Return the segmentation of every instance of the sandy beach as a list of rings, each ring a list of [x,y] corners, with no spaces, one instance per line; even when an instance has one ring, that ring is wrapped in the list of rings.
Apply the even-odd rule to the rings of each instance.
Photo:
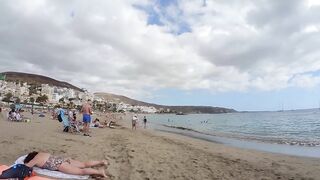
[[[0,145],[1,149],[0,158],[0,164],[10,165],[20,156],[34,150],[39,151],[44,151],[58,155],[62,155],[80,160],[103,159],[107,159],[111,164],[105,169],[110,175],[110,179],[132,180],[149,179],[157,179],[161,180],[174,179],[241,179],[245,180],[254,179],[320,179],[320,159],[289,156],[235,148],[219,144],[191,138],[179,135],[149,130],[145,130],[140,128],[136,131],[132,131],[129,126],[130,121],[128,116],[118,124],[122,125],[113,129],[91,129],[92,133],[92,137],[85,137],[79,134],[62,133],[62,124],[56,120],[52,120],[48,114],[44,119],[28,113],[23,114],[33,120],[29,123],[23,123],[9,122],[4,119],[4,111],[0,121]]]

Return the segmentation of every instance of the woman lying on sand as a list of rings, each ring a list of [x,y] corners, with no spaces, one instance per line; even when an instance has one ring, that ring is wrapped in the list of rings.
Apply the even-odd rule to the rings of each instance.
[[[58,156],[54,156],[48,153],[40,152],[34,152],[36,151],[29,153],[25,159],[24,160],[24,164],[29,167],[33,167],[33,166],[54,171],[58,171],[69,174],[78,175],[97,175],[105,177],[107,177],[107,176],[103,168],[97,170],[90,167],[102,165],[107,166],[107,161],[94,161],[82,162],[78,161],[68,158],[66,159],[62,157]]]

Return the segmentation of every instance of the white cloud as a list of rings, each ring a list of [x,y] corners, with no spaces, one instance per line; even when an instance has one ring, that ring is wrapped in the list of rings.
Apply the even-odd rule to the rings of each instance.
[[[306,74],[302,75],[298,75],[293,78],[291,82],[292,86],[297,86],[303,88],[311,88],[315,87],[315,86],[320,84],[320,77],[315,77],[309,74]]]
[[[0,71],[16,70],[44,74],[60,80],[64,80],[93,91],[106,91],[133,96],[149,95],[150,91],[162,88],[195,89],[208,89],[214,92],[237,91],[246,91],[251,89],[270,90],[305,84],[310,88],[319,82],[317,77],[295,76],[305,72],[316,71],[320,69],[318,46],[320,37],[319,33],[309,33],[318,30],[320,13],[318,7],[297,0],[269,1],[265,0],[253,1],[209,1],[205,4],[200,1],[181,0],[176,4],[161,8],[151,1],[102,1],[98,0],[86,1],[33,1],[29,2],[8,0],[1,3],[0,10]],[[159,20],[163,22],[164,26],[148,24],[148,14],[135,6],[153,6],[160,13]],[[184,27],[189,29],[184,33]]]

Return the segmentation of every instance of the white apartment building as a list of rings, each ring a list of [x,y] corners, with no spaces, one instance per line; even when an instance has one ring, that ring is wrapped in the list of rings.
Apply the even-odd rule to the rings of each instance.
[[[42,84],[41,87],[41,94],[45,95],[49,98],[48,99],[49,102],[53,101],[54,88],[47,84]]]

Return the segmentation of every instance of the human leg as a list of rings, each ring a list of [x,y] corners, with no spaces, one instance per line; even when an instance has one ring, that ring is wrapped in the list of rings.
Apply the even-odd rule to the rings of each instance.
[[[86,135],[87,131],[87,127],[88,123],[84,123],[83,131]]]
[[[102,165],[106,165],[104,166],[108,165],[108,162],[106,161],[91,161],[83,162],[71,159],[70,160],[70,165],[75,166],[81,168],[85,168],[97,166]]]
[[[81,168],[74,166],[73,166],[67,162],[63,163],[62,163],[58,169],[61,172],[69,174],[78,175],[99,175],[105,177],[107,177],[105,172],[104,169],[100,169],[98,170],[91,168]]]
[[[88,114],[83,114],[83,119],[84,127],[83,131],[84,129],[84,135],[89,135],[89,127],[91,120],[91,116]]]

